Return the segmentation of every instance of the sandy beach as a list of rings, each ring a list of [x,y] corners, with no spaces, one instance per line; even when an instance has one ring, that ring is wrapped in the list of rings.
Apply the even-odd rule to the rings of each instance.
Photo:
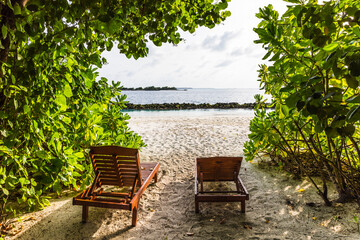
[[[357,225],[353,220],[354,215],[360,217],[359,209],[355,203],[337,204],[332,207],[326,207],[309,182],[305,180],[295,180],[289,175],[272,170],[261,168],[256,162],[250,163],[243,161],[240,175],[250,195],[250,200],[246,202],[246,213],[241,213],[240,203],[201,203],[199,215],[194,212],[194,162],[196,157],[223,156],[243,156],[243,144],[247,139],[251,117],[247,116],[214,115],[215,116],[179,116],[160,117],[152,116],[132,117],[129,125],[132,130],[140,134],[147,145],[140,154],[141,161],[160,162],[159,181],[149,186],[141,199],[137,227],[131,228],[131,215],[129,211],[95,208],[89,209],[89,222],[85,224],[81,223],[81,206],[72,206],[72,197],[77,193],[69,192],[59,199],[52,200],[52,204],[44,210],[22,216],[22,222],[15,222],[14,232],[20,232],[11,239],[55,239],[60,240],[65,239],[188,239],[360,239]],[[329,198],[334,199],[336,195],[332,190]]]

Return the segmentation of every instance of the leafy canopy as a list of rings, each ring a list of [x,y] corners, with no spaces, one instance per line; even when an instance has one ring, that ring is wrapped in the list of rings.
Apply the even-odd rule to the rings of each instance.
[[[148,50],[147,44],[151,42],[160,47],[164,43],[178,44],[181,40],[180,30],[192,32],[201,25],[212,28],[231,14],[226,10],[228,0],[213,1],[203,0],[182,1],[178,0],[157,0],[153,1],[139,0],[59,0],[50,2],[43,0],[0,0],[0,189],[0,197],[5,204],[10,199],[33,206],[47,204],[46,198],[42,197],[45,192],[54,191],[59,194],[64,186],[76,188],[90,184],[90,171],[83,152],[89,145],[104,144],[113,144],[137,148],[144,146],[141,138],[127,127],[129,116],[121,112],[126,97],[120,94],[121,88],[119,83],[109,84],[107,79],[99,77],[97,71],[107,61],[100,56],[103,51],[110,51],[116,44],[121,54],[136,58],[147,56]],[[3,218],[10,208],[0,203]]]

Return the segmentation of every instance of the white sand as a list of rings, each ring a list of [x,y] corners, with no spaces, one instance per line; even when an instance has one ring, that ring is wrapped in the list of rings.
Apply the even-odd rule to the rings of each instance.
[[[261,169],[255,164],[244,162],[241,171],[241,177],[250,194],[250,199],[247,203],[245,215],[240,210],[240,203],[200,203],[200,214],[194,214],[194,162],[196,157],[217,156],[238,156],[243,154],[243,144],[247,139],[250,117],[223,116],[189,117],[133,117],[130,121],[130,127],[142,136],[147,145],[141,152],[141,161],[156,161],[161,163],[158,183],[150,185],[141,199],[137,227],[131,228],[131,215],[129,211],[95,208],[90,207],[88,224],[81,224],[81,206],[72,206],[71,195],[54,201],[51,206],[42,211],[22,216],[23,222],[16,224],[14,231],[22,230],[14,238],[21,239],[168,239],[360,239],[356,224],[351,222],[354,215],[360,216],[359,210],[355,204],[339,204],[333,207],[325,207],[309,182],[294,180],[285,174]],[[314,202],[314,207],[306,206],[308,202]],[[306,189],[302,193],[298,189]]]

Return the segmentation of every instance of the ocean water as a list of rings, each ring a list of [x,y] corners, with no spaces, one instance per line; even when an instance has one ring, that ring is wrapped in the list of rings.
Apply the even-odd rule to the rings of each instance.
[[[220,103],[227,103],[231,102],[246,103],[251,103],[255,102],[254,97],[255,94],[260,94],[264,95],[264,91],[254,88],[247,88],[241,89],[237,88],[229,89],[197,88],[191,89],[174,91],[170,90],[164,91],[122,91],[123,94],[127,95],[127,101],[134,104],[142,104],[165,103],[196,103],[194,104],[207,103],[211,104]]]
[[[241,104],[244,103],[251,103],[255,102],[254,95],[259,94],[263,95],[265,99],[270,97],[264,95],[263,91],[254,88],[240,89],[236,88],[230,89],[195,88],[194,88],[192,89],[174,91],[170,90],[164,91],[122,91],[123,94],[127,95],[126,101],[135,104],[144,104],[167,103],[192,103],[196,104],[205,103],[213,104],[218,103],[223,103],[236,102]],[[254,111],[250,109],[196,109],[192,110],[124,110],[124,112],[129,114],[131,117],[140,116],[220,116],[225,115],[248,116],[253,116]]]

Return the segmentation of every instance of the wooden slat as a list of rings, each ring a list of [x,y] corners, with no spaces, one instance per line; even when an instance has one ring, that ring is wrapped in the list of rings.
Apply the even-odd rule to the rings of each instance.
[[[138,174],[137,173],[128,171],[120,171],[122,177],[128,176],[130,177],[134,177]]]
[[[123,173],[133,174],[136,175],[137,173],[137,171],[132,169],[120,169],[120,172]]]
[[[196,199],[198,202],[238,202],[242,200],[248,200],[248,197],[245,195],[198,195],[197,194]]]
[[[127,193],[111,192],[104,192],[100,193],[96,193],[97,196],[101,196],[116,197],[125,198],[129,196],[129,194]]]
[[[116,156],[116,160],[120,161],[124,161],[135,162],[136,160],[136,156]]]
[[[137,170],[136,166],[122,165],[117,165],[118,169],[129,170],[133,171],[137,171]]]
[[[95,165],[98,167],[112,168],[113,167],[113,163],[101,163],[95,162]]]
[[[113,163],[112,162],[112,155],[100,155],[92,154],[92,158],[96,160],[97,161],[105,161]]]
[[[100,179],[100,181],[102,184],[103,185],[119,186],[122,186],[122,182],[118,180],[117,181],[105,180]]]
[[[102,201],[96,201],[85,199],[78,199],[74,198],[73,200],[73,204],[76,205],[83,205],[97,207],[107,208],[120,209],[131,210],[131,205],[127,203],[110,202]]]
[[[204,181],[212,180],[227,181],[225,180],[231,181],[235,179],[233,179],[234,173],[238,175],[242,161],[242,157],[213,157],[211,158],[197,158],[196,160],[197,172],[199,176],[202,171]]]
[[[127,173],[138,173],[135,169],[131,168],[118,168],[120,172]]]
[[[114,169],[115,168],[106,168],[98,167],[96,168],[98,171],[109,172],[115,172]]]
[[[96,197],[95,200],[101,202],[117,203],[126,203],[126,199],[124,198],[118,198],[120,197],[114,198],[110,198],[100,197]]]
[[[117,177],[115,172],[102,172],[101,175],[103,177]]]
[[[116,155],[120,155],[125,156],[123,155],[130,156],[136,156],[137,152],[138,154],[138,149],[124,148],[125,147],[115,146],[92,146],[94,147],[90,147],[91,154],[104,154],[111,155],[115,154]]]
[[[101,164],[111,164],[114,162],[111,160],[106,160],[98,159],[93,160],[98,164],[98,163]]]
[[[137,164],[135,163],[129,163],[119,162],[118,161],[117,166],[125,168],[136,168]]]
[[[203,194],[210,194],[215,193],[213,194],[218,193],[237,193],[239,194],[243,192],[237,191],[201,191],[198,193]]]
[[[118,181],[118,178],[116,177],[102,177],[101,175],[100,180],[101,181]]]

